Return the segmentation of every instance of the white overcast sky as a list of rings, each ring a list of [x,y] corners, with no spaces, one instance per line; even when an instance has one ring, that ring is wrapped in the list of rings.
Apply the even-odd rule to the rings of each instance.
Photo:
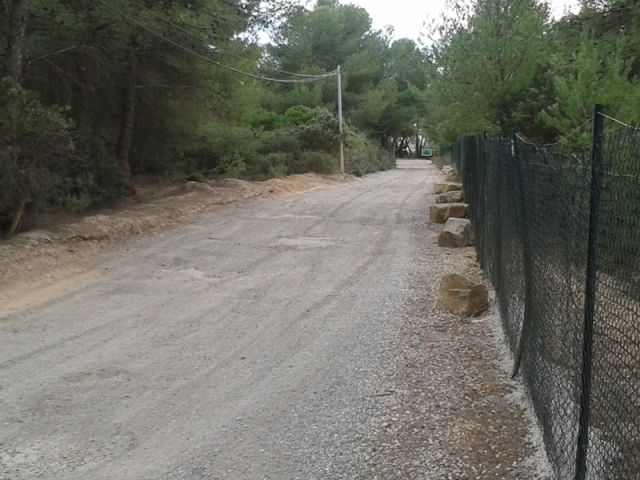
[[[353,4],[358,5],[366,9],[373,19],[375,28],[381,29],[390,24],[395,30],[395,38],[410,38],[418,41],[421,32],[425,32],[429,27],[429,23],[434,19],[438,19],[447,8],[447,0],[339,0],[344,4]],[[578,0],[550,0],[549,2],[553,16],[557,18],[562,15],[566,8],[577,9]]]

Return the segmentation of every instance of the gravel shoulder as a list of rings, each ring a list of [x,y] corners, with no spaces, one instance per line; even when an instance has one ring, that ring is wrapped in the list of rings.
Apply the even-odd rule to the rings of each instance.
[[[450,273],[459,273],[477,282],[488,284],[476,262],[474,248],[452,249],[437,247],[437,238],[441,225],[426,225],[426,242],[417,259],[418,266],[412,285],[410,304],[395,342],[398,347],[388,355],[393,367],[378,377],[379,390],[388,393],[377,400],[382,405],[374,416],[370,447],[375,454],[372,468],[359,479],[511,479],[550,480],[552,476],[533,411],[520,380],[510,380],[512,360],[504,339],[499,317],[494,303],[488,312],[477,318],[461,319],[436,306],[440,276]]]
[[[544,464],[516,383],[508,382],[494,314],[465,322],[439,311],[434,305],[439,275],[455,271],[480,276],[469,250],[447,251],[436,246],[438,227],[427,224],[427,213],[438,171],[422,162],[402,161],[401,168],[298,195],[233,204],[206,215],[193,224],[147,237],[100,262],[86,281],[38,306],[7,315],[0,320],[0,479],[231,479],[235,480],[394,479],[544,479]]]

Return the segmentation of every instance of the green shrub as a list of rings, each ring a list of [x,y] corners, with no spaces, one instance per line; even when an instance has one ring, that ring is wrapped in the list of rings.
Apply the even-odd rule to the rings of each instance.
[[[294,159],[289,165],[289,173],[300,174],[312,172],[320,174],[332,174],[337,171],[338,167],[336,158],[332,155],[322,152],[304,152],[298,160]]]
[[[335,115],[325,108],[317,108],[312,110],[308,121],[300,125],[295,129],[294,133],[302,145],[304,150],[311,151],[336,152],[339,141],[339,135],[337,121]]]
[[[313,118],[314,114],[313,110],[303,105],[296,105],[291,107],[285,112],[284,117],[287,124],[294,125],[299,125],[304,124],[308,122]]]
[[[63,108],[43,106],[36,94],[23,88],[9,78],[0,79],[0,229],[4,229],[10,235],[16,232],[20,226],[23,215],[29,206],[43,200],[47,192],[62,181],[61,173],[77,158],[71,132],[73,123],[65,117]]]
[[[83,162],[77,164],[77,167],[68,173],[68,177],[80,177],[79,183],[84,192],[91,198],[91,206],[112,204],[127,195],[124,175],[121,167],[113,154],[108,149],[103,140],[93,131],[89,129],[83,129],[80,133],[78,149],[82,151],[81,156]]]
[[[281,128],[286,125],[287,121],[286,117],[270,111],[260,111],[253,116],[249,121],[250,125],[255,128],[260,128],[266,131],[270,131],[275,130]]]
[[[216,174],[220,176],[234,178],[242,178],[247,171],[247,165],[242,157],[238,154],[234,154],[223,157],[220,161],[215,171]]]
[[[283,176],[287,174],[287,166],[293,157],[291,154],[281,153],[268,153],[270,154],[256,156],[248,167],[246,176],[251,179],[262,180],[270,178]]]
[[[377,171],[390,169],[396,165],[390,153],[382,149],[376,144],[372,142],[361,132],[348,128],[345,143],[345,160],[347,172],[355,175],[360,176]]]
[[[284,153],[292,156],[298,158],[302,155],[303,149],[299,139],[297,138],[295,130],[288,128],[281,130],[270,136],[265,135],[261,138],[262,144],[258,150],[259,153],[265,154],[269,154],[273,153],[278,154]]]

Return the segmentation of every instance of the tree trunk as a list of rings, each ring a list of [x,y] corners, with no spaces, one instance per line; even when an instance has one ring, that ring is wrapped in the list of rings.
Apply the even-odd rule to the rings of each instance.
[[[8,76],[12,78],[16,83],[21,84],[23,71],[24,42],[28,17],[30,6],[30,0],[13,0],[9,5],[9,17],[6,50],[6,68]],[[20,228],[29,198],[28,193],[20,188],[20,196],[17,207],[13,215],[12,222],[7,233],[7,237],[13,236]]]
[[[116,157],[121,167],[124,177],[125,188],[128,194],[132,196],[136,195],[136,191],[130,163],[130,153],[133,137],[135,114],[136,92],[136,85],[135,64],[133,59],[127,68],[126,83],[124,95],[122,118],[116,153]]]
[[[9,29],[7,39],[7,57],[6,66],[8,75],[18,83],[21,83],[22,77],[22,67],[24,51],[24,41],[28,16],[30,5],[30,0],[14,0],[10,8]]]
[[[28,196],[25,192],[21,192],[21,195],[17,209],[14,213],[12,223],[7,233],[7,238],[12,237],[19,229],[21,224],[22,218],[24,214],[28,200]]]

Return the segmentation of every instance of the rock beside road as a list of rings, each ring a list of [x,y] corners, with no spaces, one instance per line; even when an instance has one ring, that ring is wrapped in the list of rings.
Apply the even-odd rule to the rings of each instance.
[[[444,223],[451,218],[466,218],[468,211],[468,204],[462,203],[454,203],[450,204],[439,204],[431,206],[430,211],[430,219],[431,223]]]
[[[436,202],[438,204],[456,203],[460,203],[464,201],[464,196],[462,191],[453,191],[444,193],[437,197]]]
[[[435,184],[434,189],[434,194],[441,194],[454,191],[462,191],[462,187],[463,187],[461,183],[456,183],[448,182],[446,183]]]
[[[465,318],[476,316],[482,313],[488,309],[489,305],[487,288],[482,284],[475,284],[463,276],[458,274],[449,274],[442,277],[439,291],[438,306],[458,316]]]
[[[449,218],[438,238],[438,245],[443,247],[460,248],[468,246],[472,244],[472,233],[471,223],[468,219],[460,218]]]
[[[443,167],[442,172],[448,182],[459,182],[459,178],[458,174],[454,168],[450,166],[447,166]]]

